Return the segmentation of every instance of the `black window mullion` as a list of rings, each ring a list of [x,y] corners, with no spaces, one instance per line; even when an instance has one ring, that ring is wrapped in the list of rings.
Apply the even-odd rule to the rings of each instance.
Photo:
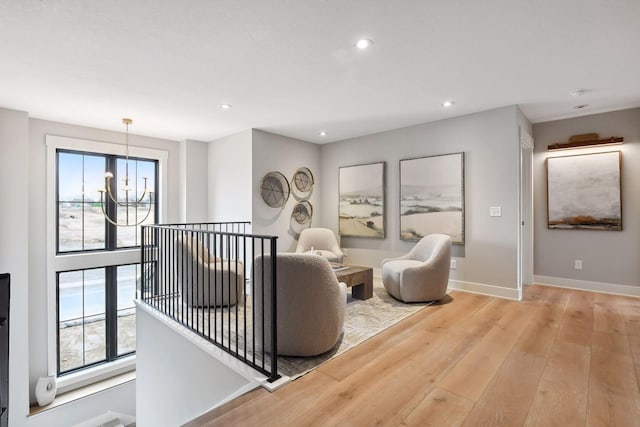
[[[105,250],[113,250],[117,249],[117,227],[105,219]],[[106,156],[106,167],[107,171],[111,171],[113,173],[113,177],[111,180],[111,192],[117,200],[117,160],[116,156]],[[116,222],[117,222],[117,204],[106,194],[106,214]]]
[[[105,291],[105,315],[106,353],[106,360],[111,361],[116,359],[118,351],[117,346],[117,266],[110,266],[105,268]]]

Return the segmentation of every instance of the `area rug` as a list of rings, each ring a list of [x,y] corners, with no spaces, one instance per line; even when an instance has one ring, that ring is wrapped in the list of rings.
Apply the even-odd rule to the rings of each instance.
[[[374,279],[373,294],[372,298],[365,300],[353,299],[348,289],[343,335],[334,348],[326,353],[312,357],[300,357],[278,356],[278,371],[280,375],[289,377],[293,380],[307,373],[429,305],[434,302],[418,303],[403,303],[390,296],[379,279]],[[193,309],[183,304],[178,297],[155,300],[154,305],[186,327],[233,353],[254,361],[259,366],[268,367],[271,363],[269,354],[263,354],[259,351],[254,352],[255,344],[251,342],[253,335],[253,330],[250,298],[243,304],[229,308],[207,309]]]
[[[353,299],[348,290],[348,299],[345,316],[344,331],[342,338],[334,348],[328,352],[318,356],[310,357],[291,357],[279,356],[278,361],[278,370],[281,375],[286,375],[293,380],[307,373],[386,329],[434,302],[408,304],[398,301],[389,295],[379,280],[374,280],[373,297],[366,300]]]

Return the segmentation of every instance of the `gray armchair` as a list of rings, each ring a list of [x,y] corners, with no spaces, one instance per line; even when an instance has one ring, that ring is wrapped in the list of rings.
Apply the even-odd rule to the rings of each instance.
[[[382,274],[383,284],[388,293],[397,299],[407,302],[415,302],[439,300],[446,294],[450,269],[450,258],[451,240],[449,236],[441,234],[432,234],[422,238],[407,255],[396,258],[382,260]]]
[[[344,255],[332,230],[325,228],[310,228],[303,230],[300,234],[296,250],[296,253],[302,253],[320,255],[332,262],[342,263],[343,261]]]
[[[177,257],[177,271],[180,284],[180,290],[183,302],[189,306],[196,307],[230,306],[238,303],[243,298],[244,274],[244,264],[238,260],[226,260],[218,257],[214,257],[197,237],[187,236],[176,239]]]
[[[302,254],[280,253],[276,256],[277,280],[277,354],[289,356],[314,356],[331,350],[337,343],[342,334],[346,304],[346,284],[338,282],[334,272],[326,259],[317,256]],[[271,255],[256,257],[253,270],[253,289],[255,293],[255,307],[256,319],[261,319],[264,311],[264,331],[261,322],[256,322],[256,335],[258,344],[261,344],[264,333],[265,351],[271,352],[271,307],[269,303],[271,299]]]

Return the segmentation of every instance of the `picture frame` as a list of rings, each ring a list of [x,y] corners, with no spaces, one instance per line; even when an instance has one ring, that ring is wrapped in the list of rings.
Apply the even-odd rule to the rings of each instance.
[[[385,238],[385,162],[372,163],[339,167],[339,232],[340,236],[348,237]]]
[[[464,152],[454,153],[399,160],[400,188],[399,198],[400,226],[400,240],[416,241],[429,234],[445,234],[450,236],[453,244],[464,244],[465,208],[464,185]]]
[[[580,154],[566,156],[550,157],[546,158],[547,182],[547,223],[548,229],[572,229],[618,231],[622,231],[622,185],[621,181],[622,163],[622,156],[620,150],[596,153]]]

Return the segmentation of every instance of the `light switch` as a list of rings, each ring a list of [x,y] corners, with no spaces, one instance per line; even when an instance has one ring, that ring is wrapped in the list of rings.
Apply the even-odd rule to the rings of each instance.
[[[495,207],[490,207],[490,216],[493,217],[501,217],[501,207],[499,206]]]

